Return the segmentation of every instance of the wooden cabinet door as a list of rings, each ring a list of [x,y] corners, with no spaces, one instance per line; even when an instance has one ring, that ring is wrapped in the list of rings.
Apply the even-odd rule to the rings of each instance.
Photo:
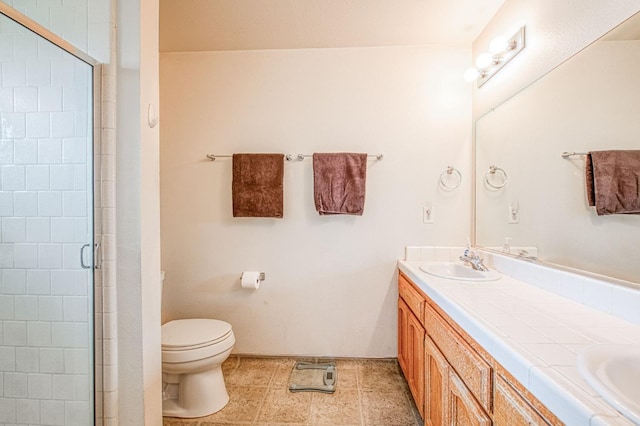
[[[407,317],[407,342],[409,346],[408,351],[410,359],[410,372],[407,377],[409,386],[421,416],[424,418],[424,345],[425,333],[424,328],[417,318],[413,314],[409,313]]]
[[[528,426],[532,425],[539,426],[546,426],[550,424],[507,382],[499,375],[496,375],[496,382],[494,400],[494,424],[497,426]]]
[[[402,299],[398,299],[398,358],[399,364],[406,378],[410,376],[408,345],[407,341],[408,315],[411,315],[408,307]]]
[[[457,375],[453,369],[449,369],[448,383],[449,385],[449,425],[454,426],[491,426],[491,418],[486,414],[462,381]]]
[[[449,424],[449,397],[448,378],[450,366],[444,357],[430,338],[426,336],[425,343],[425,391],[424,395],[425,401],[425,426],[440,426]]]

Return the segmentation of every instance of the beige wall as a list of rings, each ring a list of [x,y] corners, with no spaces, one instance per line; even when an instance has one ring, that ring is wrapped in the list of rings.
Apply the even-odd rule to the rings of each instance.
[[[209,317],[230,321],[237,336],[236,353],[384,357],[396,356],[396,260],[403,257],[404,245],[463,245],[469,233],[470,189],[470,89],[460,76],[469,59],[469,49],[453,46],[404,47],[210,52],[161,55],[161,159],[162,265],[166,273],[162,319]],[[283,220],[231,218],[231,159],[205,160],[206,153],[263,152],[304,153],[350,151],[385,154],[383,162],[369,161],[365,211],[362,217],[337,216],[319,217],[313,206],[312,160],[285,163],[285,211]],[[456,191],[447,192],[438,188],[438,177],[449,164],[462,171],[463,183]],[[241,290],[239,280],[242,270],[263,270],[268,278],[258,291]],[[422,208],[428,201],[435,207],[435,224],[422,224]]]
[[[526,48],[480,89],[473,83],[473,108],[474,120],[513,95],[570,57],[640,9],[640,0],[619,0],[615,1],[595,0],[538,0],[533,2],[526,0],[506,0],[495,16],[485,28],[473,44],[473,58],[487,51],[490,40],[499,35],[511,36],[520,26],[526,25]]]

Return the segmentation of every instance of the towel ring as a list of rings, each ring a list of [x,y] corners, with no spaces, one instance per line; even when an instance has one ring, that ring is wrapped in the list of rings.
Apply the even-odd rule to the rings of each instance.
[[[452,190],[458,188],[460,185],[462,180],[462,176],[459,170],[451,166],[447,166],[446,171],[442,172],[439,178],[440,183],[445,189]],[[452,185],[447,184],[444,179],[446,174],[448,176],[454,175],[457,176],[457,182]]]
[[[503,169],[498,167],[494,165],[491,165],[485,175],[485,183],[489,186],[495,189],[500,189],[504,187],[507,183],[508,179],[507,173]],[[497,171],[501,173],[503,177],[502,176],[503,181],[502,184],[496,185],[490,182],[490,175],[496,175]]]

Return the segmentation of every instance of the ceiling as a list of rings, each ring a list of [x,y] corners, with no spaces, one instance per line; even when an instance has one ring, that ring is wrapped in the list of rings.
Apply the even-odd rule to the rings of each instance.
[[[471,44],[505,0],[160,0],[160,48],[161,52],[274,49],[362,47],[377,46],[439,44]]]

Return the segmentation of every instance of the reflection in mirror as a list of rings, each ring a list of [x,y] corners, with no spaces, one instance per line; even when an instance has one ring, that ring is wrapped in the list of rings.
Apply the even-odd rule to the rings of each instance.
[[[637,14],[566,62],[481,118],[476,123],[476,245],[501,250],[506,238],[510,238],[511,247],[536,247],[538,259],[547,262],[640,285],[640,215],[628,214],[598,216],[594,208],[588,206],[585,188],[584,156],[561,157],[563,151],[585,152],[603,150],[640,150],[640,14]],[[509,176],[508,184],[499,189],[486,184],[485,173],[493,165],[502,168]]]

